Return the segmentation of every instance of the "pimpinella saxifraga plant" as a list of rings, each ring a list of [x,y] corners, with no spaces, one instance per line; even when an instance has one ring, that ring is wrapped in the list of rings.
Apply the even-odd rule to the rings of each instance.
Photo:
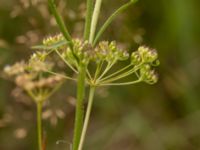
[[[38,107],[38,140],[39,150],[42,150],[41,114],[42,104],[48,97],[54,93],[61,83],[65,80],[73,80],[77,85],[77,94],[75,118],[73,140],[73,150],[82,150],[89,121],[95,92],[96,88],[103,86],[118,86],[135,84],[141,82],[151,84],[157,83],[158,77],[153,68],[159,65],[158,55],[155,49],[151,49],[145,46],[141,46],[135,51],[130,54],[126,51],[118,47],[116,41],[99,41],[101,36],[113,20],[124,10],[136,2],[136,0],[131,0],[118,9],[107,19],[97,33],[96,29],[101,8],[102,0],[95,0],[95,4],[93,0],[87,0],[87,8],[86,12],[84,33],[83,38],[72,38],[68,31],[66,26],[55,6],[54,0],[47,0],[52,13],[54,16],[61,33],[57,35],[48,37],[43,40],[41,45],[31,47],[38,50],[33,55],[27,64],[20,62],[11,67],[6,67],[5,72],[10,75],[14,75],[17,85],[23,88],[36,103]],[[56,56],[68,67],[67,70],[71,70],[72,74],[71,75],[64,70],[65,74],[58,72],[58,66],[53,64],[57,61]],[[88,85],[90,89],[89,91],[88,104],[85,113],[84,110],[84,105],[85,89]],[[116,70],[116,64],[123,61],[127,62],[125,66]],[[132,79],[126,77],[132,76]],[[125,80],[130,79],[130,81]]]

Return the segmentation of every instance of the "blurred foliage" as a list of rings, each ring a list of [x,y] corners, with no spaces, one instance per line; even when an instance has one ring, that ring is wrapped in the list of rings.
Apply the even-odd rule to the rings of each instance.
[[[158,50],[161,63],[159,70],[160,78],[159,82],[154,86],[149,86],[143,83],[133,86],[101,88],[96,93],[91,122],[89,128],[86,142],[85,149],[90,150],[193,150],[200,149],[200,72],[200,16],[200,0],[140,0],[140,1],[118,17],[104,35],[103,38],[107,40],[111,40],[115,39],[132,51],[139,45],[143,44],[150,45]],[[29,48],[33,45],[40,43],[41,39],[49,35],[53,35],[59,32],[54,20],[49,12],[46,0],[21,0],[17,1],[11,0],[1,0],[0,11],[0,65],[1,69],[7,64],[11,64],[22,59],[27,59],[33,51]],[[5,80],[5,76],[1,75],[0,82],[0,150],[36,150],[36,134],[35,130],[36,124],[35,107],[31,100],[21,93],[20,89],[17,89],[13,83]],[[56,95],[46,104],[43,115],[44,119],[45,137],[48,150],[66,149],[70,147],[73,126],[75,85],[68,81]],[[58,9],[62,14],[71,33],[76,37],[82,37],[85,6],[85,1],[77,0],[57,0]],[[103,2],[103,7],[100,19],[102,24],[109,15],[124,2],[120,0],[110,1],[108,0]]]

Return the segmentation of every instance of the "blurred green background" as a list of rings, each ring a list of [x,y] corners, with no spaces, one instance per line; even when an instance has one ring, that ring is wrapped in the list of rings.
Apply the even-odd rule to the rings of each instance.
[[[158,70],[160,79],[157,84],[152,86],[142,83],[132,86],[101,88],[96,92],[94,105],[90,124],[85,145],[85,150],[200,150],[200,0],[140,0],[135,5],[131,7],[117,18],[108,29],[102,38],[105,40],[114,40],[118,41],[128,49],[133,52],[138,46],[143,44],[157,49],[158,51],[161,64]],[[1,73],[5,64],[11,64],[22,59],[27,60],[33,51],[29,48],[33,45],[40,43],[43,38],[49,35],[53,35],[60,32],[54,20],[49,12],[46,0],[1,0],[0,5],[0,61]],[[0,150],[35,150],[37,146],[36,139],[36,125],[35,106],[29,98],[25,95],[11,82],[7,80],[1,75],[0,82]],[[72,82],[67,82],[58,93],[53,96],[47,103],[44,108],[43,118],[44,118],[45,137],[48,150],[69,150],[73,131],[74,105],[75,86]],[[63,16],[70,31],[74,37],[82,37],[84,19],[85,5],[85,0],[57,0],[58,7]],[[117,8],[127,1],[123,0],[104,0],[100,20],[100,25],[104,22],[107,17]]]

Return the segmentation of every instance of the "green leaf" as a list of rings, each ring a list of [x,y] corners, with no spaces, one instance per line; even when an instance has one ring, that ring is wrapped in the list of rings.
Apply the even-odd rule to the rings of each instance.
[[[125,10],[130,6],[136,2],[138,1],[136,0],[130,0],[130,1],[123,5],[114,12],[106,21],[100,29],[97,34],[93,42],[93,45],[96,45],[97,42],[101,36],[107,28],[118,15]]]
[[[65,41],[67,40],[63,40],[61,41],[60,41],[51,45],[48,46],[44,45],[38,45],[30,47],[33,49],[44,50],[49,50],[56,49],[60,47],[70,43],[70,42]]]

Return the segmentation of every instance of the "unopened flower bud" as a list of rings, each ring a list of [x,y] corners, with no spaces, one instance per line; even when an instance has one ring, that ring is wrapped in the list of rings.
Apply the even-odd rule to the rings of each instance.
[[[158,81],[158,77],[154,70],[151,70],[151,69],[150,65],[147,64],[143,66],[140,70],[140,76],[143,81],[147,83],[152,84],[156,83]]]
[[[142,59],[150,50],[149,48],[144,46],[140,46],[138,49],[139,55],[141,55]]]
[[[144,61],[148,63],[152,63],[153,62],[158,58],[158,54],[157,54],[156,50],[149,50],[146,54],[145,56],[144,54]]]
[[[151,70],[151,66],[148,64],[144,64],[140,69],[140,74],[142,78],[146,78]]]
[[[134,65],[139,65],[142,61],[142,59],[138,52],[133,52],[131,55],[131,63]]]
[[[63,40],[64,40],[64,38],[62,34],[60,34],[53,36],[49,36],[49,37],[43,40],[43,45],[49,46],[59,42]]]
[[[119,60],[124,61],[122,60],[127,60],[129,57],[129,52],[128,54],[125,50],[124,52],[121,52],[119,59]]]

